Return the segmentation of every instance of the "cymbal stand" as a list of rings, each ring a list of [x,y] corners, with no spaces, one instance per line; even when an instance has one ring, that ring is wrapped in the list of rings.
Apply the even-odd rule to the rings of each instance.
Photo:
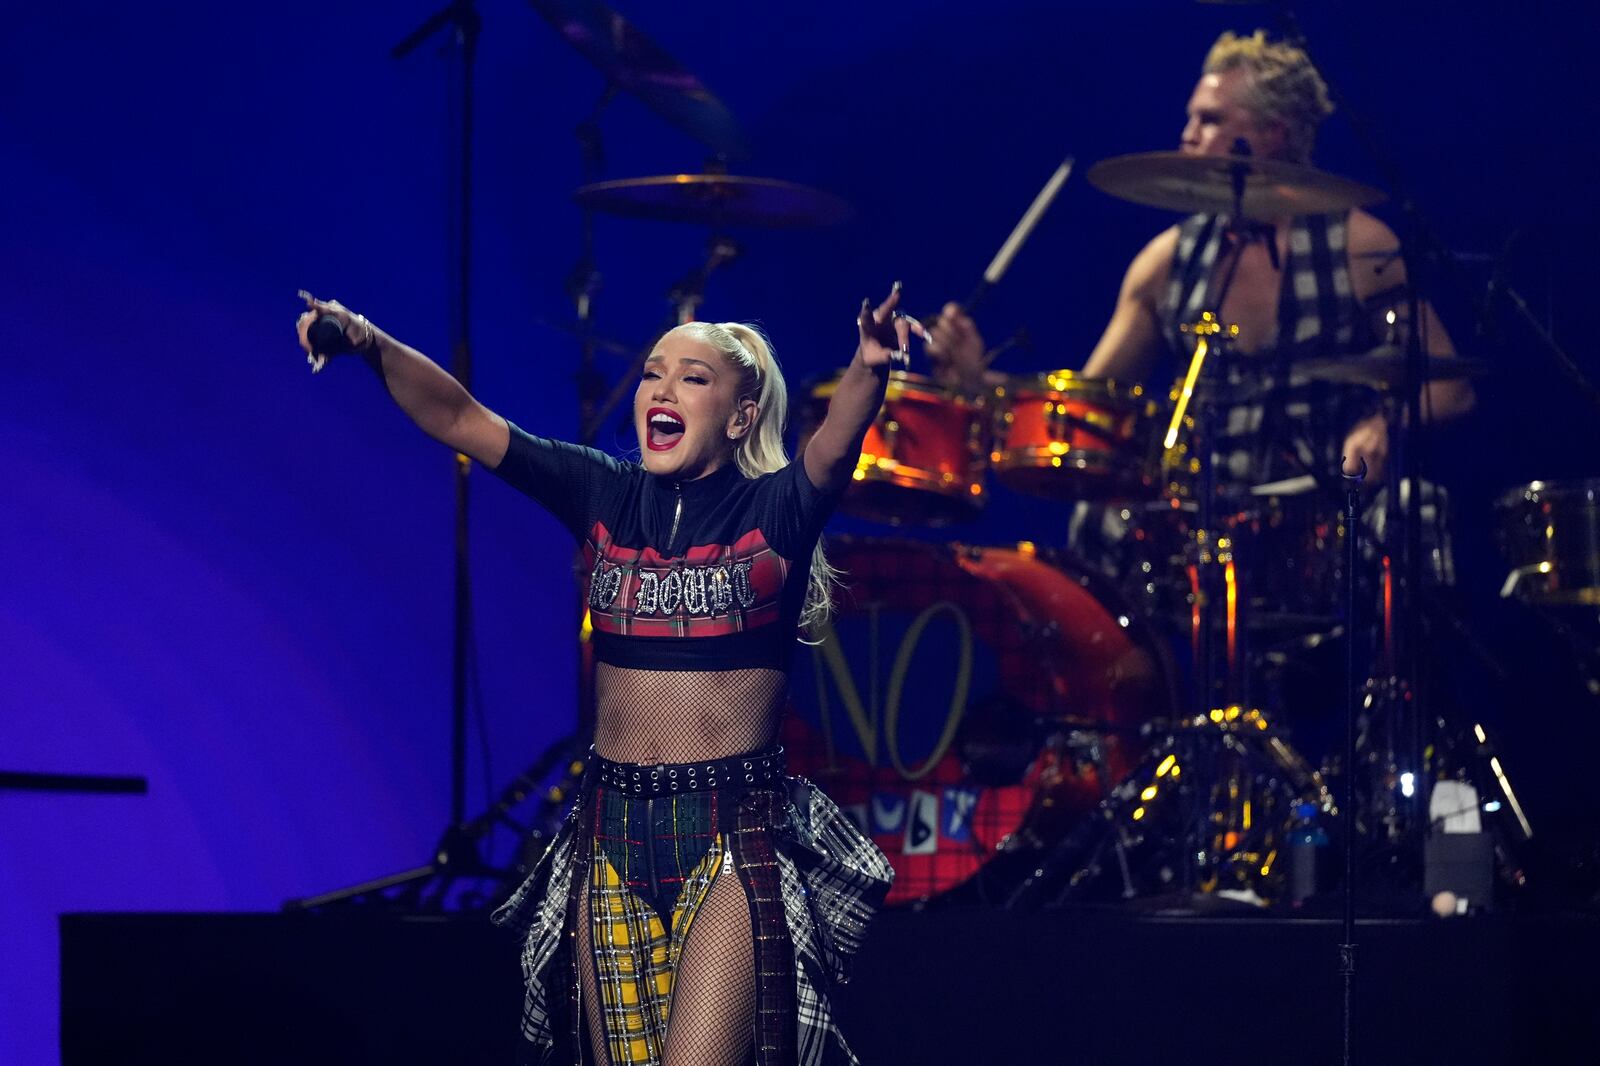
[[[999,905],[1006,910],[1029,910],[1062,906],[1084,885],[1103,874],[1105,850],[1109,847],[1115,856],[1121,899],[1130,900],[1138,896],[1127,854],[1132,843],[1125,823],[1128,810],[1138,802],[1139,786],[1132,776],[1113,785],[1105,737],[1097,731],[1072,729],[1052,740],[1071,753],[1072,760],[1093,768],[1101,796],[1093,812],[1084,818],[1060,840],[1054,843],[1037,861],[1037,866],[1008,892]]]
[[[477,843],[499,825],[513,831],[526,854],[529,844],[548,839],[558,827],[560,813],[572,798],[586,766],[586,739],[574,734],[552,744],[502,790],[492,804],[474,818],[453,826],[432,862],[335,891],[285,901],[281,908],[286,911],[317,910],[334,904],[357,903],[367,906],[397,905],[407,910],[431,912],[444,910],[455,882],[466,877],[494,882],[497,896],[507,896],[527,872],[525,860],[503,870],[480,862],[467,868],[448,854],[447,845],[463,854],[478,855]],[[533,818],[526,824],[513,818],[510,812],[532,797],[538,800]]]
[[[1526,230],[1520,229],[1512,234],[1496,257],[1493,271],[1485,288],[1481,325],[1486,323],[1499,296],[1503,296],[1536,339],[1563,376],[1579,390],[1591,405],[1600,411],[1600,386],[1591,380],[1571,354],[1558,342],[1550,328],[1531,308],[1522,294],[1505,280],[1506,261],[1515,243]]]
[[[594,423],[594,411],[604,392],[604,380],[595,367],[596,339],[593,320],[593,304],[603,279],[596,266],[594,251],[594,213],[592,208],[585,206],[580,209],[581,229],[580,256],[568,277],[567,293],[573,301],[580,349],[579,368],[576,377],[578,401],[579,444],[593,445],[593,434],[586,430]],[[608,83],[591,112],[574,130],[580,145],[584,185],[598,181],[605,168],[603,139],[598,119],[619,90],[614,83]]]
[[[676,282],[669,290],[667,298],[672,307],[671,313],[659,332],[664,332],[676,326],[695,320],[698,308],[704,297],[704,288],[712,274],[719,268],[737,259],[740,249],[733,239],[714,233],[708,241],[706,256],[702,263]],[[630,366],[619,378],[583,429],[585,439],[592,439],[599,429],[636,385],[645,363],[654,349],[656,337],[652,337],[650,344],[639,352]]]
[[[1247,686],[1236,640],[1240,632],[1229,538],[1221,536],[1216,513],[1217,484],[1213,443],[1216,439],[1219,392],[1215,387],[1202,389],[1197,406],[1195,439],[1191,443],[1200,470],[1195,539],[1196,595],[1194,646],[1198,690],[1191,718],[1205,721],[1214,707],[1234,702],[1232,697]],[[1242,201],[1249,165],[1242,157],[1233,166],[1235,211],[1229,223],[1230,256],[1214,306],[1219,310],[1203,312],[1200,322],[1181,327],[1197,340],[1163,444],[1166,454],[1172,454],[1209,361],[1214,364],[1226,356],[1228,343],[1239,334],[1237,325],[1223,325],[1219,317],[1245,249],[1261,232],[1243,219]],[[1194,894],[1197,860],[1202,860],[1207,833],[1206,783],[1191,773],[1179,787],[1189,803],[1189,839],[1183,851],[1180,884],[1185,893]],[[1178,735],[1176,753],[1184,766],[1197,766],[1200,734],[1188,729]],[[1227,667],[1219,672],[1215,644],[1221,605]],[[1226,380],[1221,370],[1212,370],[1212,382]],[[1224,585],[1217,588],[1219,571]]]

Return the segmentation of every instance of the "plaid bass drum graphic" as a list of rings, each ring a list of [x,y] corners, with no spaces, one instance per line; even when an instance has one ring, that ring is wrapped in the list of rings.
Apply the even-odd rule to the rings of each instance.
[[[760,531],[753,530],[729,545],[692,546],[680,557],[665,557],[650,547],[630,548],[617,545],[605,524],[596,522],[584,547],[584,562],[589,571],[587,601],[595,630],[611,634],[646,637],[718,636],[755,629],[779,621],[782,591],[791,564],[772,549]]]

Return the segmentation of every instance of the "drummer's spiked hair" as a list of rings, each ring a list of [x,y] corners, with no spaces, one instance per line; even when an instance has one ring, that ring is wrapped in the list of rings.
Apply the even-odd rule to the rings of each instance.
[[[741,472],[751,478],[782,469],[789,461],[783,439],[787,418],[788,397],[785,380],[767,338],[757,327],[744,323],[689,322],[669,332],[685,334],[713,347],[742,370],[739,398],[754,400],[758,409],[754,426],[734,444],[734,457]],[[819,637],[832,611],[832,590],[839,578],[839,571],[828,562],[820,539],[814,550],[806,596],[798,623],[808,637]]]
[[[1201,72],[1215,75],[1239,68],[1249,73],[1249,89],[1244,105],[1261,117],[1281,123],[1285,130],[1285,149],[1289,162],[1309,163],[1319,124],[1334,111],[1326,84],[1305,51],[1286,42],[1269,40],[1265,29],[1246,37],[1224,32],[1213,45],[1205,59]]]

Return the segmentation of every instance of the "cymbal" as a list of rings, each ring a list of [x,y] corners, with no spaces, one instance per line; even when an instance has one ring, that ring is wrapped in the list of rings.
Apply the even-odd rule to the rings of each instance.
[[[731,112],[696,77],[627,20],[597,0],[530,0],[532,5],[560,35],[604,75],[609,83],[634,95],[662,119],[719,154],[731,159],[743,159],[749,154],[745,138]]]
[[[844,200],[815,188],[776,179],[726,174],[675,174],[605,181],[580,187],[574,197],[581,206],[621,216],[662,221],[695,223],[713,226],[731,225],[773,228],[794,228],[834,224],[850,217],[852,209]]]
[[[1377,189],[1303,165],[1263,158],[1232,156],[1201,156],[1166,150],[1113,157],[1095,164],[1086,175],[1091,184],[1113,196],[1139,204],[1189,213],[1233,214],[1235,172],[1242,167],[1243,179],[1242,214],[1246,218],[1264,222],[1297,215],[1327,213],[1381,202],[1386,196]]]
[[[1293,373],[1314,380],[1347,384],[1363,385],[1382,390],[1390,390],[1404,386],[1408,352],[1396,345],[1383,345],[1359,356],[1329,357],[1296,361],[1293,365]],[[1484,376],[1488,371],[1488,364],[1481,360],[1456,357],[1426,356],[1424,360],[1424,373],[1427,380],[1459,379]]]

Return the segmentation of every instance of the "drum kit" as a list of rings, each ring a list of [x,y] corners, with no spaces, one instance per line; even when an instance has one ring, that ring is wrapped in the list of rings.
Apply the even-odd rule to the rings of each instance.
[[[1223,496],[1212,457],[1219,417],[1246,398],[1220,384],[1236,330],[1209,313],[1189,333],[1195,347],[1187,374],[1168,391],[1085,377],[1069,369],[1007,376],[976,392],[960,392],[925,374],[894,370],[840,508],[894,533],[830,541],[830,559],[847,574],[831,629],[797,658],[784,737],[794,769],[816,779],[888,854],[898,873],[890,903],[977,902],[1019,908],[1098,900],[1206,900],[1240,906],[1294,904],[1330,885],[1315,848],[1337,829],[1329,772],[1351,774],[1358,823],[1378,847],[1419,827],[1396,792],[1463,769],[1407,760],[1406,684],[1395,679],[1397,539],[1395,519],[1416,511],[1396,477],[1360,518],[1336,468]],[[737,254],[726,228],[790,228],[839,224],[851,211],[836,195],[787,181],[725,172],[744,147],[733,118],[699,81],[599,3],[535,2],[560,32],[607,76],[605,101],[622,88],[720,157],[707,171],[600,180],[595,166],[574,200],[585,211],[705,227],[713,236],[705,265],[674,289],[675,322],[694,318],[709,274]],[[1087,177],[1108,195],[1157,208],[1259,221],[1350,209],[1382,200],[1378,190],[1301,164],[1156,151],[1104,160]],[[1527,486],[1499,505],[1517,593],[1540,605],[1600,604],[1600,484]],[[1362,746],[1351,763],[1307,758],[1290,734],[1273,678],[1295,651],[1337,639],[1369,645],[1381,676],[1363,685]],[[1295,380],[1378,395],[1395,438],[1406,431],[1400,398],[1419,372],[1432,380],[1482,374],[1482,363],[1382,347],[1362,355],[1296,361]],[[931,533],[980,519],[993,492],[992,484],[1021,497],[1074,505],[1077,523],[1116,528],[1114,561],[1091,561],[1065,525],[1046,538],[1000,545],[938,540]],[[588,384],[598,340],[588,327],[593,252],[587,236],[573,288]],[[1060,168],[983,277],[992,286],[1071,168]],[[581,425],[588,440],[633,384],[627,373],[609,396],[585,389]],[[800,406],[802,443],[825,412],[838,378],[816,383]],[[1448,543],[1430,543],[1433,579],[1449,580]],[[1248,402],[1286,403],[1269,389]]]
[[[851,539],[832,545],[833,561],[849,574],[840,614],[797,678],[785,738],[800,768],[818,779],[890,856],[898,871],[890,902],[978,901],[1012,907],[1052,906],[1068,901],[1137,900],[1175,906],[1298,904],[1329,884],[1331,871],[1315,850],[1337,831],[1328,771],[1297,750],[1267,689],[1297,648],[1370,638],[1383,676],[1363,683],[1362,745],[1348,765],[1368,846],[1392,848],[1419,827],[1397,794],[1471,769],[1430,749],[1429,764],[1407,771],[1408,687],[1397,679],[1396,557],[1375,520],[1407,512],[1409,494],[1394,490],[1359,517],[1353,489],[1343,513],[1315,472],[1230,496],[1219,491],[1211,454],[1220,413],[1230,404],[1286,402],[1282,393],[1237,394],[1211,382],[1236,333],[1208,314],[1194,326],[1195,354],[1186,377],[1158,398],[1137,387],[1060,370],[1004,378],[971,395],[919,374],[895,371],[841,506],[849,514],[913,531],[946,527],[978,517],[990,495],[989,475],[1008,491],[1119,519],[1124,543],[1114,566],[1091,566],[1064,528],[1052,546]],[[1108,193],[1155,206],[1248,215],[1348,209],[1377,199],[1375,191],[1300,165],[1239,163],[1155,152],[1105,161],[1089,177]],[[1397,396],[1406,372],[1404,353],[1384,348],[1360,356],[1297,362],[1295,379]],[[1421,360],[1432,379],[1479,375],[1482,363],[1457,358]],[[812,388],[801,441],[822,418],[837,378]],[[1531,571],[1550,584],[1549,536],[1527,546]],[[1448,539],[1430,539],[1432,579],[1449,580]],[[1527,498],[1523,511],[1549,514],[1562,497]],[[1403,433],[1400,404],[1385,402],[1392,434]],[[1587,590],[1596,576],[1579,565],[1573,577]]]

